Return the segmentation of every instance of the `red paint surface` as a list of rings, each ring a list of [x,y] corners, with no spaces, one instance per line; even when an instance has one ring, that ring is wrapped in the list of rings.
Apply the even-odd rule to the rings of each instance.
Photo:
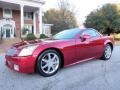
[[[41,41],[36,41],[30,42],[28,43],[34,44],[38,44],[39,46],[33,53],[31,56],[23,57],[18,57],[17,54],[14,56],[7,56],[6,54],[6,62],[11,62],[11,65],[6,64],[9,68],[13,69],[13,65],[16,64],[20,66],[20,72],[32,73],[36,71],[35,70],[37,58],[40,54],[41,53],[45,50],[48,49],[56,49],[60,51],[63,55],[64,58],[63,63],[64,61],[64,66],[68,66],[73,64],[85,61],[92,59],[99,58],[101,57],[104,51],[105,45],[108,43],[114,44],[114,40],[111,37],[99,35],[101,36],[94,38],[90,38],[85,41],[82,41],[79,37],[79,35],[76,35],[75,38],[74,38],[70,40],[56,40],[52,39]],[[20,42],[20,43],[15,44],[11,47],[16,47],[18,50],[18,54],[20,50],[26,46],[28,45],[24,42]]]

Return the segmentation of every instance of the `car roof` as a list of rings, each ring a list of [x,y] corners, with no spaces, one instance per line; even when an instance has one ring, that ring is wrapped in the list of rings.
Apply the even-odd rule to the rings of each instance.
[[[70,29],[64,29],[67,30],[81,30],[78,28],[72,28]]]
[[[93,28],[82,28],[84,29],[76,28],[72,28],[70,29],[64,29],[67,30],[81,30],[79,31],[88,30],[96,30]]]

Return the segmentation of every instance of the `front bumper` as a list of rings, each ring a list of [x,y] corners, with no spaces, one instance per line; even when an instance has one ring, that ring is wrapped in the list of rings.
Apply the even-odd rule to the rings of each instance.
[[[6,60],[6,66],[15,71],[25,73],[34,73],[35,71],[35,66],[36,58],[32,56],[22,57],[17,57],[9,56],[5,56]]]

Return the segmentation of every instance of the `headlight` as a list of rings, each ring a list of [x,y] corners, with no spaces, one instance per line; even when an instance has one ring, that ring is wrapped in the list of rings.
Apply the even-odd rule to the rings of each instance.
[[[32,54],[34,51],[38,46],[39,45],[32,45],[34,46],[29,46],[22,49],[19,54],[18,56],[27,56],[32,55]]]

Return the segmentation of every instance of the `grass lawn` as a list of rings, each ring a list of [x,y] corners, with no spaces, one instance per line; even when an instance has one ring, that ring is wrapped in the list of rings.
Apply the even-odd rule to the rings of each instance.
[[[115,42],[115,45],[120,45],[120,33],[118,34],[114,34],[110,35],[114,38]]]
[[[0,43],[0,54],[3,53],[5,53],[7,49],[9,49],[11,46],[13,44],[21,41],[20,38],[16,38],[12,39],[5,39],[1,42],[3,43]]]

